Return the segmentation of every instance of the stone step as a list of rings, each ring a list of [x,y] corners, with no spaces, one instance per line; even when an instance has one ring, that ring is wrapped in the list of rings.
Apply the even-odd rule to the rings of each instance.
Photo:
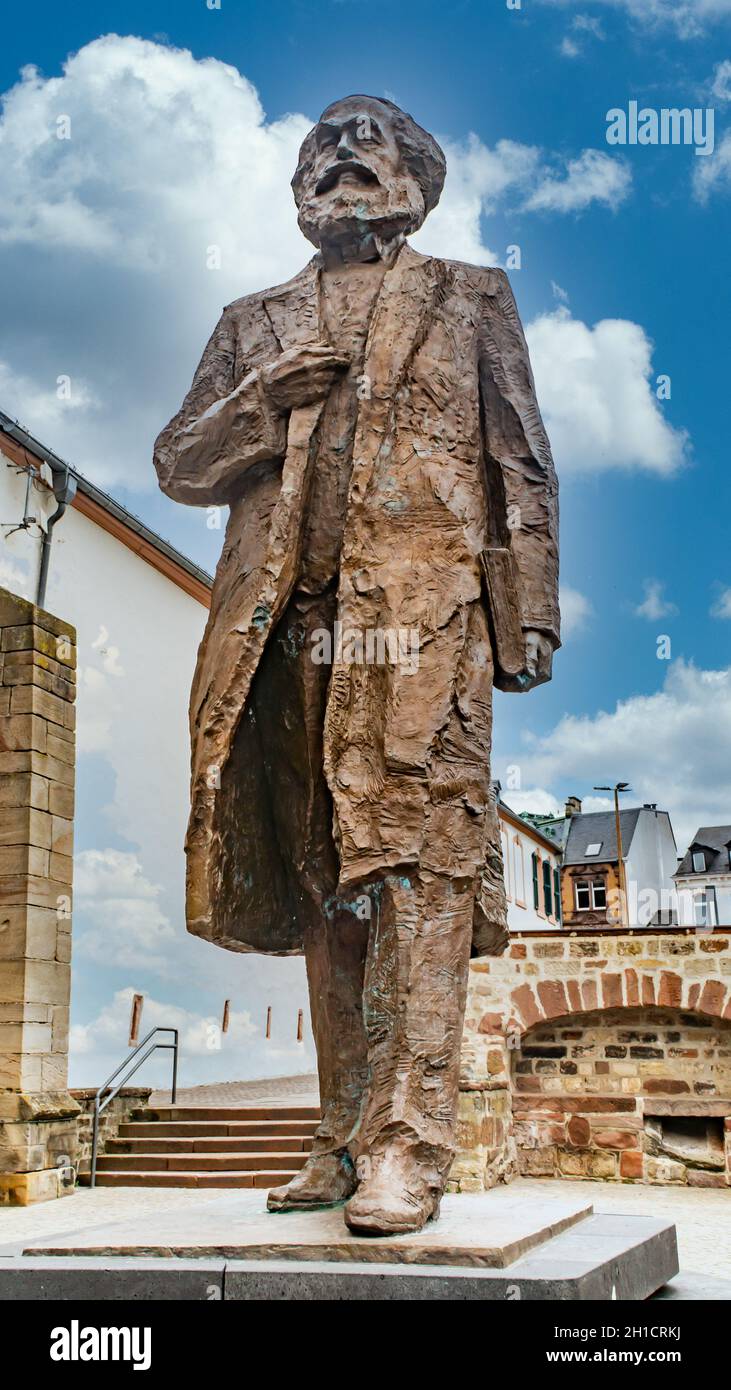
[[[263,1154],[211,1153],[177,1154],[153,1153],[107,1154],[98,1156],[97,1172],[116,1171],[120,1172],[135,1171],[143,1172],[164,1171],[184,1173],[190,1171],[267,1171],[300,1170],[308,1159],[305,1153],[279,1153],[271,1151]]]
[[[169,1122],[190,1121],[270,1121],[307,1120],[319,1122],[320,1116],[319,1106],[303,1106],[289,1105],[275,1106],[191,1107],[164,1105],[132,1111],[132,1120],[153,1121],[157,1120]]]
[[[114,1171],[106,1170],[97,1173],[97,1186],[136,1187],[226,1188],[269,1188],[287,1183],[295,1176],[294,1170],[281,1171],[251,1172],[226,1170],[222,1171]],[[89,1181],[88,1174],[82,1181]]]
[[[162,1121],[126,1121],[119,1125],[119,1136],[126,1138],[143,1138],[161,1136],[168,1138],[193,1138],[215,1136],[227,1136],[243,1140],[247,1137],[288,1136],[311,1136],[317,1128],[317,1122],[304,1120],[277,1121],[180,1121],[170,1122]]]
[[[115,1154],[154,1153],[160,1154],[213,1153],[264,1154],[274,1151],[281,1153],[308,1153],[312,1146],[312,1135],[254,1137],[248,1136],[241,1137],[215,1136],[178,1138],[160,1137],[159,1132],[147,1137],[123,1137],[106,1140],[105,1151],[107,1155]],[[154,1130],[159,1131],[161,1125],[154,1125]]]

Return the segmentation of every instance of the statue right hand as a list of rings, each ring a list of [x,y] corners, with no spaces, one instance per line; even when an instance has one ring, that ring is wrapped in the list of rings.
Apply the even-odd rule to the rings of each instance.
[[[329,344],[322,343],[285,350],[275,361],[260,370],[261,380],[267,396],[274,408],[282,413],[317,401],[327,396],[335,380],[349,365],[348,359],[335,353]]]

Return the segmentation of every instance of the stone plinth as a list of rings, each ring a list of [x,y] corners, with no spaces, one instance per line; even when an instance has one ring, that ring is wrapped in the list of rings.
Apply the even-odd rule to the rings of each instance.
[[[75,750],[75,633],[72,627],[10,593],[0,589],[0,1202],[26,1203],[63,1195],[73,1189],[78,1106],[66,1089],[70,981],[72,853]]]
[[[158,1216],[152,1227],[147,1215],[97,1228],[88,1228],[69,1237],[28,1247],[30,1253],[73,1253],[87,1255],[133,1255],[239,1259],[358,1262],[453,1265],[502,1269],[593,1214],[590,1201],[530,1199],[504,1189],[488,1194],[444,1196],[440,1217],[416,1234],[373,1237],[351,1233],[344,1223],[342,1208],[273,1214],[266,1210],[265,1193],[230,1193],[218,1201]]]
[[[272,1215],[266,1211],[263,1192],[226,1192],[216,1200],[163,1213],[145,1213],[28,1244],[20,1257],[0,1263],[0,1298],[34,1296],[33,1289],[54,1290],[59,1297],[141,1297],[143,1288],[154,1287],[154,1298],[172,1297],[183,1278],[195,1281],[197,1266],[212,1272],[221,1261],[224,1297],[242,1300],[392,1299],[397,1300],[634,1300],[648,1298],[678,1273],[677,1246],[674,1225],[654,1218],[593,1214],[591,1204],[550,1196],[545,1199],[502,1187],[486,1193],[444,1197],[440,1217],[419,1233],[384,1238],[352,1235],[344,1225],[342,1209]],[[104,1291],[113,1273],[112,1294]]]

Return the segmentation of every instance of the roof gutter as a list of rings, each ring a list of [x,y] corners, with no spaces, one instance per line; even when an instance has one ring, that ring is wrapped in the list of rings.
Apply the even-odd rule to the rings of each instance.
[[[42,540],[38,585],[35,605],[40,608],[45,608],[45,602],[52,541],[55,526],[61,519],[68,505],[72,502],[77,490],[77,482],[67,465],[58,466],[48,458],[48,464],[52,471],[52,484],[53,492],[58,504],[56,511],[48,518]]]
[[[188,576],[192,582],[187,591],[208,607],[210,603],[210,594],[213,581],[208,573],[180,552],[114,499],[86,478],[76,469],[40,442],[16,421],[0,409],[0,439],[6,435],[25,455],[30,454],[34,459],[47,464],[54,478],[70,476],[74,485],[74,491],[65,497],[63,506],[53,517],[54,524],[60,519],[66,507],[77,498],[75,506],[85,514],[90,515],[89,509],[99,509],[121,526],[128,535],[138,537],[142,543]],[[54,482],[54,491],[60,504],[60,498]],[[168,572],[161,566],[157,566],[163,574]],[[133,544],[131,549],[141,553]]]

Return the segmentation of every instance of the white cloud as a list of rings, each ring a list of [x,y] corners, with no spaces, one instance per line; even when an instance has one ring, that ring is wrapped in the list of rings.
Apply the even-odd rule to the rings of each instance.
[[[544,178],[524,204],[527,211],[551,211],[563,213],[582,211],[593,203],[602,204],[614,210],[628,197],[632,182],[632,175],[628,165],[618,159],[597,150],[588,149],[575,159],[569,160],[563,177],[551,174]]]
[[[442,140],[447,162],[447,176],[440,204],[432,212],[421,230],[412,240],[414,248],[424,253],[481,264],[497,264],[498,256],[483,244],[480,226],[481,215],[494,210],[507,196],[516,197],[530,184],[540,163],[540,150],[505,139],[498,141],[494,149],[487,148],[473,132],[464,143]]]
[[[502,790],[502,799],[518,816],[526,812],[546,816],[563,817],[565,808],[565,801],[561,801],[551,792],[542,787],[533,786],[522,790]],[[582,812],[587,813],[607,810],[613,808],[613,801],[605,797],[589,795],[582,798]]]
[[[561,625],[562,637],[564,641],[568,640],[584,631],[593,612],[592,604],[582,593],[570,587],[561,585],[559,599],[561,615]]]
[[[605,35],[604,30],[601,22],[598,18],[583,14],[574,17],[572,27],[574,31],[588,34],[600,40],[605,40]]]
[[[713,193],[731,188],[731,132],[727,132],[716,146],[714,153],[706,158],[694,162],[693,173],[693,192],[695,197],[701,204],[705,204]]]
[[[731,587],[724,587],[713,604],[710,611],[711,616],[718,619],[731,620]]]
[[[726,59],[717,64],[711,82],[711,95],[723,103],[731,102],[731,60]]]
[[[0,360],[0,401],[7,413],[15,414],[23,425],[42,439],[56,439],[65,431],[71,419],[81,416],[88,420],[99,407],[87,382],[79,379],[71,379],[68,395],[59,394],[58,379],[34,380],[31,376],[13,371],[7,362]]]
[[[289,183],[300,143],[315,114],[294,113],[269,122],[253,85],[231,65],[147,40],[110,34],[89,43],[68,59],[59,76],[47,78],[30,66],[4,97],[0,129],[4,195],[0,203],[0,249],[4,294],[0,341],[0,370],[2,407],[104,486],[154,490],[151,456],[153,438],[179,404],[204,344],[225,302],[291,277],[313,253],[299,231]],[[621,163],[592,151],[567,166],[531,146],[503,139],[490,149],[473,134],[464,142],[445,140],[449,169],[443,199],[414,242],[422,251],[483,264],[495,263],[497,255],[483,240],[480,217],[502,203],[523,209],[543,187],[542,209],[573,211],[593,200],[613,205],[624,186]],[[58,377],[69,377],[72,393],[67,401],[57,395]],[[220,248],[221,270],[207,269],[208,249]]]
[[[664,419],[652,387],[652,346],[642,326],[625,320],[602,320],[592,328],[573,318],[567,308],[562,307],[533,321],[526,329],[539,398],[560,470],[593,473],[610,468],[641,469],[660,475],[671,475],[685,462],[688,444],[685,432],[671,427]]]
[[[288,1019],[292,1027],[285,1029],[282,1011],[275,1008],[272,1041],[263,1038],[263,1022],[256,1023],[248,1010],[237,1009],[232,1000],[227,1034],[221,1034],[221,1012],[199,1012],[159,998],[145,991],[143,980],[135,974],[134,982],[115,992],[88,1023],[74,1023],[70,1030],[70,1061],[73,1086],[97,1086],[127,1053],[132,1001],[134,993],[143,993],[144,999],[140,1031],[140,1039],[156,1027],[179,1029],[179,1086],[262,1077],[312,1073],[315,1058],[308,1028],[304,1043],[295,1041],[295,1015]],[[149,1058],[132,1084],[170,1088],[171,1053],[158,1051]]]
[[[298,230],[289,182],[309,119],[300,113],[267,123],[255,89],[234,67],[156,43],[112,34],[86,45],[66,62],[61,76],[48,79],[29,67],[5,97],[0,133],[5,195],[0,203],[0,242],[5,287],[0,355],[14,363],[0,379],[3,407],[102,483],[154,488],[150,451],[156,432],[178,405],[206,337],[225,303],[249,290],[274,283],[296,272],[312,252]],[[28,295],[36,299],[44,330],[41,339],[26,332]],[[58,375],[71,377],[71,402],[59,401],[55,394]],[[222,270],[207,270],[207,250],[220,246]],[[70,139],[57,139],[57,118],[70,118]]]
[[[594,150],[586,150],[576,159],[562,162],[536,147],[501,139],[491,150],[474,133],[462,144],[442,139],[447,161],[447,176],[442,199],[412,243],[416,249],[425,253],[482,264],[497,264],[497,255],[482,244],[480,218],[504,204],[522,211],[538,211],[563,213],[583,211],[593,202],[614,208],[627,197],[631,184],[631,171],[619,158]]]
[[[522,790],[503,788],[501,795],[502,799],[516,814],[520,815],[525,812],[540,815],[557,817],[563,814],[563,804],[550,792],[542,788],[535,787]]]
[[[644,597],[641,603],[634,608],[635,615],[651,621],[658,621],[664,618],[676,615],[678,611],[677,606],[664,597],[665,585],[657,580],[649,579],[644,582]]]
[[[133,994],[144,993],[144,999],[140,1033],[140,1039],[155,1027],[178,1028],[181,1059],[186,1069],[185,1081],[191,1081],[190,1064],[197,1058],[204,1063],[202,1073],[206,1077],[205,1063],[224,1048],[234,1050],[241,1047],[260,1031],[247,1012],[230,1009],[228,1032],[222,1036],[220,1028],[221,1018],[211,1014],[203,1015],[151,997],[140,987],[128,986],[118,991],[89,1024],[74,1024],[70,1031],[70,1049],[75,1061],[88,1057],[98,1066],[102,1058],[121,1059],[127,1050]],[[160,1077],[168,1085],[171,1067],[169,1056],[162,1054],[149,1064],[140,1084],[151,1084],[151,1078]]]
[[[76,937],[75,948],[79,953],[106,967],[153,971],[164,975],[168,973],[176,932],[157,902],[163,888],[147,879],[136,854],[112,849],[81,851],[74,860],[74,898],[77,911],[85,922]]]
[[[727,759],[719,753],[731,746],[731,667],[717,671],[703,670],[680,659],[670,665],[662,687],[654,694],[633,696],[617,703],[614,710],[583,716],[565,715],[548,735],[540,738],[525,735],[526,751],[508,761],[520,764],[523,781],[544,788],[560,781],[575,788],[620,776],[632,784],[634,805],[652,801],[670,813],[681,851],[700,824],[725,824],[731,820],[731,793]]]
[[[731,16],[731,0],[593,0],[595,4],[601,4],[624,12],[633,20],[644,26],[667,25],[675,29],[679,37],[687,39],[698,37],[711,22]],[[579,4],[583,7],[592,0],[542,0],[542,3],[564,8]]]
[[[563,39],[559,49],[560,53],[564,56],[572,59],[581,56],[584,51],[583,40],[589,37],[604,41],[606,37],[601,22],[598,18],[583,14],[574,16],[570,26],[570,32]]]
[[[0,587],[5,588],[22,597],[31,598],[31,576],[28,566],[22,567],[9,556],[3,554],[0,558]]]

